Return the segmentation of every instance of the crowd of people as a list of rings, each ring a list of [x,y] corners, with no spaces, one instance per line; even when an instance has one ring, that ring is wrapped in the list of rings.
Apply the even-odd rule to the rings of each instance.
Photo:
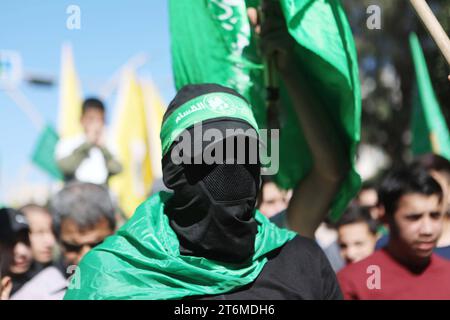
[[[265,42],[266,55],[276,57],[275,64],[290,96],[314,163],[308,175],[292,190],[282,190],[270,178],[261,176],[261,163],[225,161],[216,164],[175,162],[171,155],[180,147],[179,133],[185,131],[195,135],[194,125],[202,122],[203,128],[223,133],[228,129],[241,130],[247,153],[252,145],[245,130],[258,128],[250,106],[244,97],[232,89],[215,84],[188,85],[181,88],[166,110],[161,129],[163,180],[166,190],[152,193],[127,222],[108,186],[109,178],[123,170],[111,147],[104,142],[105,106],[96,98],[85,99],[82,108],[81,122],[83,135],[61,140],[56,149],[55,158],[65,180],[65,186],[50,198],[47,205],[26,204],[19,208],[0,208],[0,299],[300,299],[450,299],[450,161],[436,154],[426,154],[418,157],[411,163],[382,174],[376,181],[366,182],[336,222],[327,216],[350,165],[328,114],[321,112],[322,100],[309,94],[307,79],[291,66],[296,64],[288,49],[293,39],[276,37],[264,27],[260,36]],[[238,112],[229,117],[195,107],[206,96],[216,107],[231,101]],[[201,142],[199,149],[194,148],[193,158],[206,152],[208,148]],[[215,141],[214,150],[225,151],[226,142]],[[257,12],[249,12],[251,23],[258,28]]]
[[[84,134],[68,139],[63,139],[59,142],[55,155],[58,165],[65,178],[65,186],[48,200],[46,207],[31,203],[18,208],[2,208],[0,216],[0,244],[2,281],[1,285],[2,299],[62,299],[68,285],[68,279],[73,275],[80,260],[90,249],[103,242],[106,237],[114,233],[118,226],[124,221],[123,214],[115,203],[107,184],[109,177],[121,171],[121,166],[104,144],[105,107],[99,99],[89,98],[83,102],[81,121]]]
[[[379,180],[378,184],[370,183],[363,186],[358,195],[336,223],[324,222],[316,233],[317,240],[322,246],[336,274],[345,299],[449,299],[448,285],[450,281],[449,263],[450,255],[450,200],[449,196],[450,176],[450,163],[446,158],[433,154],[426,154],[417,158],[414,162],[403,168],[392,170]],[[263,211],[268,206],[267,214],[272,217],[270,206],[273,198],[281,198],[283,192],[279,190],[265,189],[272,194],[263,194],[260,207]],[[374,288],[367,284],[370,273],[370,266],[375,266],[379,272],[379,286]],[[275,215],[272,219],[276,222],[281,221]]]
[[[450,178],[450,162],[443,157],[433,154],[425,154],[403,168],[393,169],[374,182],[366,182],[337,222],[325,218],[315,232],[316,249],[311,243],[296,244],[294,240],[278,245],[283,248],[264,270],[277,268],[277,264],[287,262],[293,270],[290,283],[305,286],[304,279],[295,278],[296,268],[302,268],[311,275],[314,271],[305,269],[303,258],[313,253],[315,261],[323,255],[327,261],[319,267],[321,272],[308,286],[313,289],[325,275],[330,287],[319,298],[372,299],[450,299]],[[105,109],[98,99],[87,99],[83,105],[82,122],[85,136],[69,141],[61,141],[56,156],[66,179],[65,187],[50,198],[47,206],[27,204],[19,208],[1,208],[0,214],[1,299],[62,299],[69,287],[78,285],[79,280],[74,276],[83,257],[93,248],[97,247],[122,226],[125,220],[107,185],[108,177],[121,171],[120,164],[100,141]],[[214,238],[234,242],[238,236],[250,243],[254,240],[243,236],[244,228],[231,236],[230,230],[219,230],[223,226],[208,222],[204,231],[189,229],[189,219],[173,216],[170,224],[177,233],[183,253],[210,257],[211,249],[197,242],[192,248],[193,236],[215,248],[212,258],[221,260],[216,255],[229,256],[231,260],[246,257],[245,252],[249,247],[243,242],[231,249],[241,248],[242,252],[229,252],[223,246],[215,247]],[[236,183],[242,185],[246,197],[255,191],[255,201],[246,209],[251,211],[255,207],[282,230],[291,229],[286,214],[293,190],[283,190],[265,176],[259,186],[259,173],[248,179],[249,185],[229,179],[230,187],[236,188]],[[180,196],[176,205],[184,207],[202,192],[186,181],[186,188],[173,187],[176,166],[165,164],[163,159],[166,186]],[[237,291],[231,298],[255,298],[259,282],[255,281],[251,291]],[[213,183],[221,183],[226,187],[226,171],[220,170]],[[270,270],[260,274],[258,279],[276,283]],[[319,297],[304,289],[302,297],[313,298]],[[213,214],[223,214],[227,210],[222,208]],[[219,205],[208,202],[205,206],[214,207]],[[204,234],[213,231],[217,234]],[[299,297],[292,293],[291,298]],[[221,235],[221,231],[230,233]]]

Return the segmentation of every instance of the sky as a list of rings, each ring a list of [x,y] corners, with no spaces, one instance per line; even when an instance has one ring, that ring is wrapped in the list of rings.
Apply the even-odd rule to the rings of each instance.
[[[60,57],[62,43],[69,41],[72,45],[75,63],[84,96],[96,95],[112,76],[126,61],[136,54],[143,53],[148,56],[148,61],[137,73],[142,77],[151,77],[159,90],[165,102],[169,102],[175,93],[172,75],[167,5],[167,0],[116,0],[112,1],[100,0],[43,1],[37,0],[10,0],[2,2],[0,13],[0,50],[12,50],[20,53],[25,74],[31,73],[54,78],[55,82],[54,86],[39,86],[21,82],[18,88],[32,104],[39,115],[45,122],[56,125],[58,110],[58,78],[60,70]],[[0,89],[0,203],[5,202],[8,194],[20,186],[28,184],[49,184],[51,179],[31,164],[30,159],[39,131],[33,123],[5,92]],[[71,4],[80,8],[80,29],[68,30],[66,23],[70,16],[66,11]],[[111,116],[115,96],[111,96],[106,102]]]

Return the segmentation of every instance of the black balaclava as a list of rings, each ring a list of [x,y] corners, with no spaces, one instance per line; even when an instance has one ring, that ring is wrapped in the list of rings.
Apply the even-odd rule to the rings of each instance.
[[[215,165],[199,164],[183,164],[177,165],[172,162],[169,151],[162,159],[163,179],[166,186],[175,192],[166,205],[166,213],[169,218],[169,223],[180,241],[180,254],[185,255],[201,256],[210,259],[231,263],[242,263],[249,260],[254,255],[254,244],[257,231],[257,223],[254,217],[256,199],[260,183],[260,164],[236,164],[236,158],[233,164],[219,164]],[[213,84],[191,85],[182,88],[169,106],[164,119],[180,106],[186,102],[201,95],[214,92],[224,92],[233,94],[244,99],[233,90]],[[251,127],[247,122],[229,118],[218,118],[203,122],[203,127],[219,129],[223,134],[227,128],[237,129],[241,128],[245,130]],[[186,130],[193,132],[193,128]],[[177,144],[175,142],[171,149]]]

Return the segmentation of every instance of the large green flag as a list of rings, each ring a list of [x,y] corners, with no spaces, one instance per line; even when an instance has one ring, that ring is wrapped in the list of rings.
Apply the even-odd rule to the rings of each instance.
[[[174,76],[177,89],[187,84],[213,82],[234,88],[251,102],[254,114],[260,128],[268,128],[266,107],[263,60],[259,53],[246,13],[247,5],[258,5],[260,1],[256,0],[239,1],[231,0],[169,0],[170,26]],[[360,185],[360,178],[354,168],[355,154],[360,135],[361,99],[357,59],[353,37],[344,11],[339,0],[280,0],[282,10],[289,33],[296,41],[295,51],[298,63],[296,67],[300,68],[331,118],[346,151],[347,156],[353,165],[333,203],[331,218],[337,219],[351,198],[355,195]],[[310,169],[312,164],[312,158],[290,99],[282,82],[280,88],[280,102],[283,106],[280,116],[279,170],[274,178],[282,188],[294,188]]]
[[[425,58],[418,38],[416,34],[412,33],[409,40],[415,68],[416,78],[416,90],[414,91],[412,121],[412,151],[414,155],[418,155],[426,153],[434,153],[445,157],[450,160],[450,134],[444,117],[442,113],[432,85]]]
[[[58,134],[56,132],[51,126],[47,125],[42,131],[39,136],[34,150],[32,156],[32,162],[36,165],[41,169],[52,177],[57,179],[62,180],[63,176],[58,167],[56,163],[54,154],[57,142],[58,142],[59,138]]]

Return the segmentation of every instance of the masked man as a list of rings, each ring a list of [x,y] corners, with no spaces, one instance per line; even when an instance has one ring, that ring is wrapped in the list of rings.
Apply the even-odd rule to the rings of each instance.
[[[130,220],[114,235],[88,253],[79,265],[77,285],[68,290],[65,299],[181,299],[185,298],[208,299],[340,299],[341,295],[334,273],[321,249],[311,240],[298,236],[294,233],[277,227],[268,221],[255,207],[260,181],[261,161],[251,161],[255,151],[258,128],[250,107],[244,98],[231,89],[213,84],[183,86],[170,104],[164,116],[161,132],[163,156],[162,162],[164,183],[173,193],[159,192],[140,205]],[[245,141],[243,149],[238,142],[233,154],[227,149],[231,141]],[[221,160],[210,163],[208,156]],[[242,149],[250,155],[242,158]],[[203,135],[195,131],[201,128]]]

